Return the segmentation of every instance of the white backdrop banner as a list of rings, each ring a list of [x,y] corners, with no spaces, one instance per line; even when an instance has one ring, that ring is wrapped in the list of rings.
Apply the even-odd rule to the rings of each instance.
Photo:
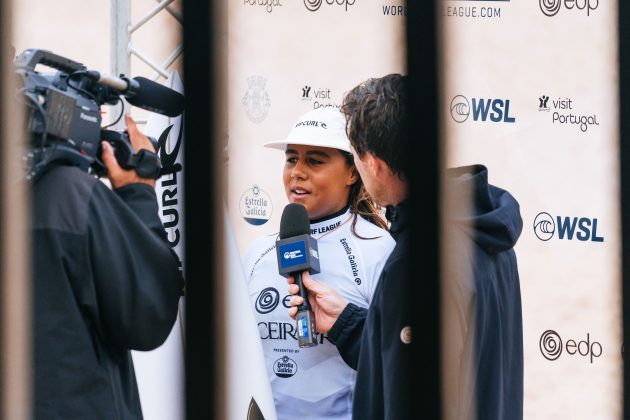
[[[163,345],[150,352],[132,352],[134,364],[144,418],[148,420],[185,420],[184,391],[184,333],[183,324],[184,302],[182,298],[178,317],[169,336]],[[182,271],[184,270],[183,262],[183,193],[183,154],[184,142],[182,116],[172,118],[156,114],[152,114],[144,130],[145,134],[154,137],[159,143],[158,153],[164,169],[170,172],[159,179],[156,188],[160,216],[166,231],[169,243],[179,258]],[[178,73],[174,71],[164,84],[170,88],[183,93],[183,85]]]
[[[238,248],[241,254],[254,239],[278,231],[282,210],[287,203],[282,180],[285,157],[282,151],[264,148],[262,144],[268,141],[285,138],[296,120],[307,111],[321,107],[339,107],[345,92],[370,77],[380,77],[390,73],[405,73],[404,18],[404,0],[383,0],[364,2],[352,0],[300,0],[296,1],[274,0],[245,0],[228,3],[228,134],[228,183],[227,207]],[[240,330],[231,330],[230,341],[239,337]],[[264,359],[257,361],[264,370]],[[245,295],[249,300],[249,293],[244,286]]]
[[[228,208],[240,252],[256,237],[278,231],[281,212],[287,202],[282,182],[284,152],[262,147],[265,142],[286,137],[292,125],[303,113],[318,107],[339,106],[344,93],[369,77],[380,77],[390,73],[405,73],[404,16],[406,11],[403,0],[381,0],[368,2],[323,0],[275,1],[244,0],[229,3],[228,22],[229,125]]]
[[[444,41],[441,48],[443,69],[442,106],[447,166],[481,163],[488,167],[490,182],[511,192],[520,203],[524,227],[516,247],[522,292],[525,364],[524,417],[528,419],[613,419],[622,417],[622,391],[619,180],[618,145],[618,117],[617,3],[594,0],[482,1],[442,1],[439,6]]]

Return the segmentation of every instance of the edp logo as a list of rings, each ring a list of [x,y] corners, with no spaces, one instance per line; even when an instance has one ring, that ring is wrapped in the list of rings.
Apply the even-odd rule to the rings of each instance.
[[[541,10],[546,16],[551,17],[556,16],[564,4],[564,8],[568,10],[573,10],[586,11],[587,16],[590,16],[590,12],[598,8],[599,4],[599,0],[539,0],[539,5]]]
[[[546,330],[541,336],[539,343],[540,350],[543,356],[550,361],[556,361],[562,354],[563,350],[570,356],[579,355],[583,357],[589,357],[591,365],[594,359],[600,357],[603,351],[601,344],[595,340],[591,342],[589,333],[586,334],[586,340],[575,341],[574,339],[568,339],[564,345],[561,338],[557,332],[553,330]]]

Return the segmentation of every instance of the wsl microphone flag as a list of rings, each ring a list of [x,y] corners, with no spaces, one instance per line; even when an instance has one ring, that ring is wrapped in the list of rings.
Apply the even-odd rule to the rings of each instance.
[[[284,207],[281,219],[279,238],[276,242],[277,261],[279,274],[285,277],[293,275],[296,284],[299,288],[299,294],[303,299],[303,303],[299,306],[296,316],[296,328],[298,335],[298,346],[302,348],[317,346],[315,317],[308,299],[308,293],[302,282],[302,272],[307,271],[311,274],[316,274],[320,272],[319,257],[317,242],[310,234],[310,223],[306,208],[302,204],[291,203]]]
[[[273,420],[277,419],[268,373],[266,369],[263,349],[244,274],[241,260],[227,211],[224,207],[224,227],[226,254],[225,268],[227,285],[227,319],[229,324],[225,327],[228,332],[226,353],[227,359],[228,401],[227,414],[227,420]]]
[[[184,301],[182,297],[177,319],[169,336],[163,345],[150,352],[132,352],[144,420],[185,420],[184,355]],[[156,192],[160,217],[164,226],[169,244],[179,259],[181,269],[185,272],[185,265],[183,260],[184,186],[184,167],[183,163],[184,143],[182,115],[172,118],[164,115],[152,114],[143,130],[145,134],[158,139],[158,155],[161,160],[164,174],[156,181]],[[183,92],[183,85],[178,73],[174,71],[167,80],[163,89]]]

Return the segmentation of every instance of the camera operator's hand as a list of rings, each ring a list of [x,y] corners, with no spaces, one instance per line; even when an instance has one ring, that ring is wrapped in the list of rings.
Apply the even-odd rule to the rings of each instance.
[[[140,177],[134,169],[126,170],[121,167],[118,163],[115,156],[113,147],[106,141],[102,141],[102,159],[107,171],[107,175],[114,189],[119,188],[131,183],[144,183],[154,187],[156,183],[155,179],[144,178]],[[142,149],[155,153],[155,150],[150,140],[138,130],[134,120],[127,114],[125,117],[125,122],[132,147],[135,153]]]

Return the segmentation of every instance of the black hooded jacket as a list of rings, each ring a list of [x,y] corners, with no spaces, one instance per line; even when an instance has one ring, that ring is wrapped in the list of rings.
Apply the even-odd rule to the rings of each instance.
[[[451,264],[445,264],[443,286],[444,306],[454,308],[449,319],[452,323],[447,333],[447,348],[442,348],[443,356],[452,365],[443,380],[452,386],[444,396],[449,418],[472,419],[471,413],[477,412],[477,419],[522,419],[523,391],[523,355],[521,301],[518,271],[513,248],[522,230],[522,221],[517,201],[506,191],[488,184],[486,167],[477,165],[446,170],[446,188],[451,197],[464,197],[469,205],[452,205],[447,212],[445,250]],[[408,412],[419,391],[410,389],[404,378],[413,355],[402,341],[401,327],[412,324],[410,308],[401,308],[400,302],[408,289],[408,282],[423,280],[406,278],[406,246],[410,234],[406,226],[407,209],[404,203],[395,208],[392,232],[397,244],[384,268],[371,304],[367,310],[348,304],[328,334],[348,365],[358,370],[352,418],[390,420],[423,417]]]
[[[58,166],[50,169],[32,187],[32,228],[34,360],[34,418],[43,420],[60,419],[93,419],[114,420],[143,419],[130,350],[148,350],[156,348],[166,339],[176,318],[183,282],[176,257],[167,242],[166,234],[159,218],[155,190],[146,184],[133,183],[112,192],[102,182],[74,167]]]
[[[488,170],[482,165],[448,169],[446,180],[452,200],[447,212],[445,256],[443,290],[448,329],[443,330],[444,342],[448,347],[443,353],[444,359],[454,368],[450,377],[443,378],[447,384],[456,385],[445,397],[447,409],[459,419],[470,418],[469,412],[477,412],[477,419],[523,419],[523,336],[520,286],[516,255],[513,249],[522,231],[522,222],[518,203],[510,193],[488,183]]]

